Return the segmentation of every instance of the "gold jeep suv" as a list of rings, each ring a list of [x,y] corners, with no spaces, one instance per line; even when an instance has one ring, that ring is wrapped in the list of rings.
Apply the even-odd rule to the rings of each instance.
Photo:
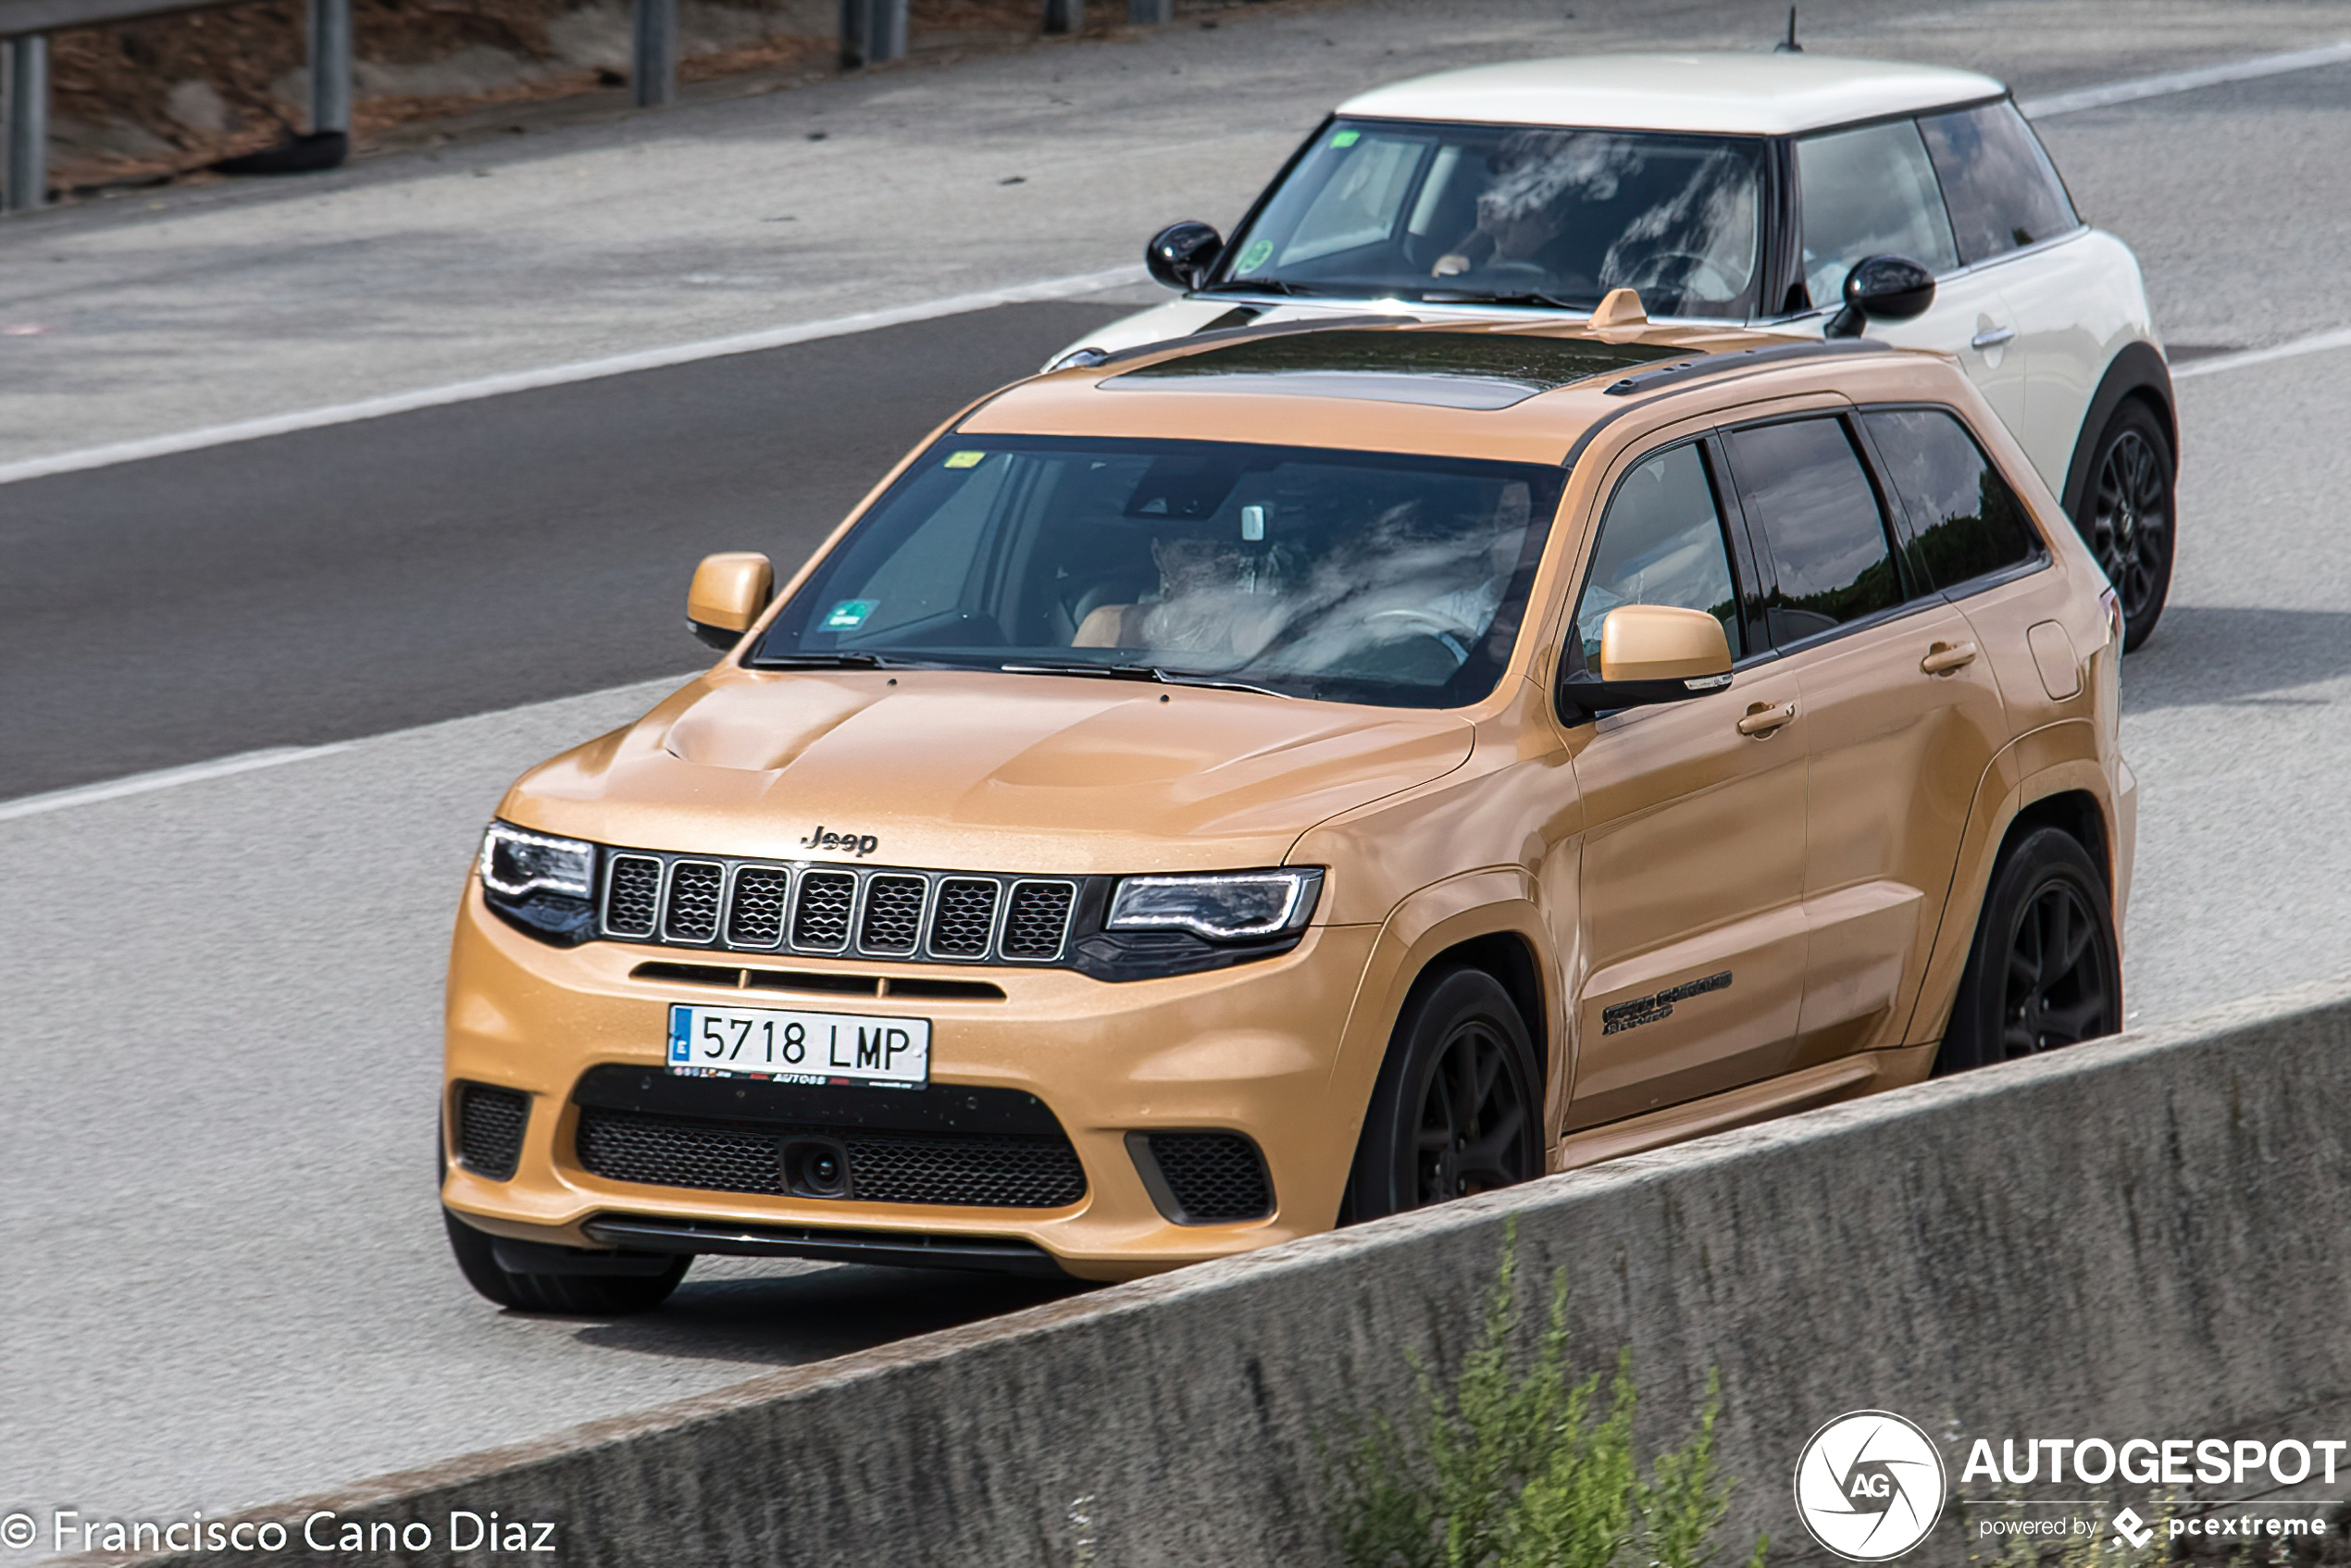
[[[459,912],[448,986],[443,1201],[457,1261],[485,1296],[525,1310],[632,1311],[660,1302],[697,1253],[777,1254],[1126,1278],[2114,1031],[2135,793],[2118,745],[2116,596],[2017,444],[1950,361],[1862,341],[1814,342],[1650,324],[1623,292],[1584,324],[1524,327],[1357,321],[1206,332],[1038,377],[976,404],[905,460],[777,595],[764,556],[712,556],[693,578],[689,620],[728,656],[638,721],[533,769],[499,806]]]

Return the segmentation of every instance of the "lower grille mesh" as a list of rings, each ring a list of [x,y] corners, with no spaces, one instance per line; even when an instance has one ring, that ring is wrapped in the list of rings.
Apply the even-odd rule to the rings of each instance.
[[[529,1097],[517,1091],[469,1083],[461,1086],[458,1114],[458,1151],[460,1162],[473,1173],[497,1180],[511,1179],[516,1168],[529,1113]]]
[[[1083,1169],[1066,1138],[1046,1135],[969,1136],[788,1127],[672,1117],[589,1106],[578,1112],[578,1155],[583,1168],[615,1181],[703,1189],[778,1195],[785,1193],[780,1147],[801,1134],[837,1139],[847,1153],[851,1197],[876,1202],[1015,1208],[1055,1208],[1076,1202],[1087,1191]]]
[[[1153,1133],[1149,1139],[1151,1153],[1187,1223],[1213,1223],[1261,1218],[1272,1212],[1272,1194],[1263,1164],[1252,1141],[1230,1131]]]

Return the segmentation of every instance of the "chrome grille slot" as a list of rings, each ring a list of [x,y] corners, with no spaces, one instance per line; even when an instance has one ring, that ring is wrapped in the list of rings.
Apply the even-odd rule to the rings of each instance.
[[[1014,882],[999,951],[1005,959],[1050,962],[1060,956],[1076,896],[1076,884],[1067,881],[1028,880]]]
[[[610,935],[649,938],[654,934],[663,866],[657,859],[635,855],[615,855],[608,870],[604,929]]]
[[[792,916],[790,939],[793,947],[809,951],[839,952],[846,946],[858,877],[851,872],[812,871],[802,872]]]
[[[744,948],[774,948],[781,940],[791,874],[782,867],[745,866],[738,871],[731,898],[726,935],[728,945]]]
[[[992,878],[948,877],[941,880],[930,923],[929,950],[940,956],[979,958],[989,952],[1000,891],[999,884]]]
[[[864,909],[859,926],[859,947],[865,952],[877,954],[913,953],[919,942],[922,915],[927,889],[927,879],[917,876],[874,874],[867,878]]]
[[[726,878],[724,866],[711,861],[679,860],[671,866],[664,933],[668,940],[700,943],[711,941],[717,934],[722,895]]]

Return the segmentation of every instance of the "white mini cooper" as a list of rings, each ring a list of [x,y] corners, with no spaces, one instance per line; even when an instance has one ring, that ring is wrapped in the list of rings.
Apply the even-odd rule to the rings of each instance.
[[[1652,318],[1737,323],[1809,337],[1860,335],[1954,355],[2018,438],[2119,591],[2132,648],[2146,641],[2162,610],[2172,564],[2176,433],[2171,381],[2133,253],[2116,237],[2084,225],[2044,148],[1998,81],[1966,71],[1781,53],[1590,56],[1460,69],[1379,88],[1345,102],[1296,153],[1226,241],[1203,222],[1175,223],[1146,248],[1151,274],[1185,295],[1088,334],[1054,362],[1247,324],[1371,313],[1424,317],[1590,312],[1611,289],[1633,288]]]

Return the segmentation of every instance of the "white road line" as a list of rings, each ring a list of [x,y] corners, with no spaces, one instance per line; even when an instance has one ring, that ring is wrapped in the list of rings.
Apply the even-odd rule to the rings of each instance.
[[[314,747],[275,747],[56,791],[0,802],[0,821],[6,821],[306,760],[349,750],[354,742],[338,742]]]
[[[2351,346],[2351,329],[2337,329],[2265,348],[2245,350],[2194,360],[2172,368],[2174,381],[2230,371]]]
[[[815,321],[518,372],[167,435],[117,442],[0,465],[0,485],[434,407],[753,352],[982,310],[1001,305],[1067,297],[1144,281],[1149,276],[1139,265],[1061,277]]]
[[[2224,84],[2351,62],[2351,40],[2327,45],[2209,67],[2181,69],[2131,81],[2103,84],[2018,102],[2026,118],[2034,120]]]

